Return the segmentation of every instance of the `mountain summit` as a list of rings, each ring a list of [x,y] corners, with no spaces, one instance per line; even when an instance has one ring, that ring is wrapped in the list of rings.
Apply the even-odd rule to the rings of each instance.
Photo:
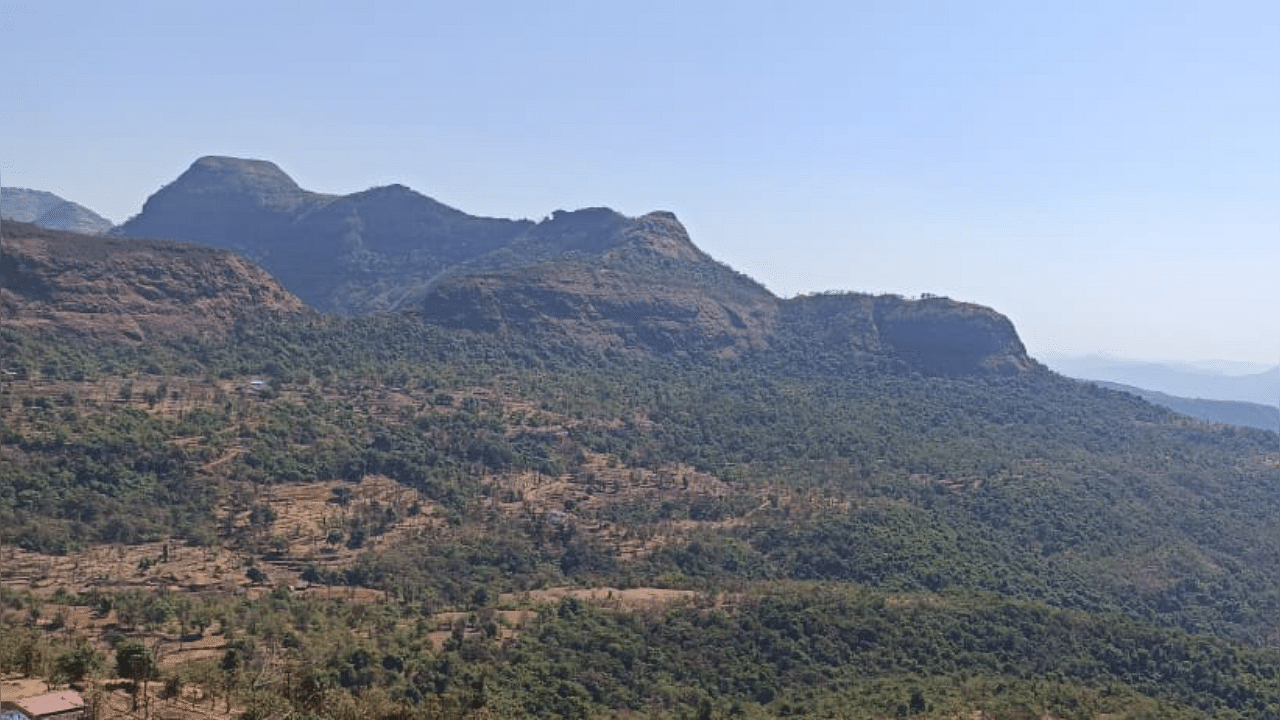
[[[412,312],[431,324],[612,349],[735,356],[767,348],[817,346],[851,359],[883,358],[930,374],[1006,373],[1033,367],[1010,321],[991,310],[938,297],[919,301],[847,293],[782,301],[758,283],[699,250],[675,215],[663,211],[630,218],[606,207],[556,212],[540,222],[471,216],[398,184],[340,196],[305,191],[272,162],[206,156],[147,200],[142,212],[115,231],[120,235],[185,240],[233,250],[260,264],[311,307],[329,313]]]
[[[264,205],[292,206],[314,194],[303,190],[275,164],[267,161],[215,156],[207,156],[199,159],[174,183],[161,191],[156,197],[163,199],[165,192],[193,192],[234,193],[258,198]]]
[[[717,262],[697,248],[673,214],[660,212],[630,219],[608,209],[596,208],[556,213],[501,251],[464,264],[433,284],[420,304],[420,313],[428,321],[449,326],[518,335],[526,334],[612,349],[639,347],[663,353],[708,353],[733,355],[768,346],[777,326],[777,300],[763,286]]]
[[[527,223],[471,217],[397,184],[344,196],[325,195],[302,189],[272,162],[206,156],[147,200],[141,213],[120,226],[117,235],[176,239],[235,250],[263,266],[312,307],[327,312],[354,314],[397,310],[444,269],[509,242]]]
[[[239,251],[260,262],[263,247],[272,245],[293,223],[297,215],[323,205],[330,197],[303,190],[287,175],[274,164],[266,161],[219,157],[202,157],[173,182],[161,188],[146,201],[140,214],[130,219],[112,232],[116,235],[190,241]]]

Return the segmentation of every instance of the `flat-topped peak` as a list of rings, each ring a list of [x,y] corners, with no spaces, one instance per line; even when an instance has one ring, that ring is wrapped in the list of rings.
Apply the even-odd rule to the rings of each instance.
[[[212,186],[231,191],[258,193],[266,192],[273,193],[285,192],[292,193],[304,192],[291,177],[270,161],[219,156],[206,156],[198,159],[172,185],[185,185]]]

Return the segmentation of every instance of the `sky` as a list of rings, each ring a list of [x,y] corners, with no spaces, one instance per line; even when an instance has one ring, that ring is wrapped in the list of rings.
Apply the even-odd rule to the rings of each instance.
[[[942,295],[995,308],[1012,319],[1031,353],[1100,353],[1146,360],[1229,360],[1275,365],[1280,359],[1280,4],[1270,0],[843,0],[838,2],[503,0],[380,2],[0,0],[0,179],[6,185],[51,191],[119,222],[139,212],[146,198],[204,154],[269,159],[309,190],[341,194],[398,182],[474,215],[539,219],[557,210],[606,205],[631,216],[662,209],[676,212],[699,247],[783,296],[832,290]]]

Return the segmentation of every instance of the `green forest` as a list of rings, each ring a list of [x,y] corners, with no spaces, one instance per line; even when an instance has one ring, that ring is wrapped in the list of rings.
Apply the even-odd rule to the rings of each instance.
[[[732,358],[603,350],[430,327],[407,315],[254,324],[228,338],[109,344],[0,328],[5,377],[0,386],[0,539],[7,548],[59,559],[95,548],[165,543],[140,572],[163,568],[171,548],[234,552],[243,564],[230,574],[253,594],[96,586],[31,589],[5,576],[0,670],[47,676],[63,683],[118,677],[173,694],[199,687],[203,703],[243,718],[653,717],[658,718],[1280,718],[1280,455],[1276,433],[1195,421],[1127,395],[1059,376],[1043,368],[1010,375],[948,377],[813,349],[800,337]],[[309,560],[269,497],[280,488],[330,483],[331,528]],[[154,639],[217,639],[218,656],[180,664],[157,662]],[[540,594],[556,588],[664,589],[675,599],[639,606],[611,597]],[[406,501],[353,502],[360,481],[376,475],[404,489]],[[92,635],[70,631],[50,608],[79,608],[110,621]],[[297,591],[302,585],[338,590],[321,595]]]

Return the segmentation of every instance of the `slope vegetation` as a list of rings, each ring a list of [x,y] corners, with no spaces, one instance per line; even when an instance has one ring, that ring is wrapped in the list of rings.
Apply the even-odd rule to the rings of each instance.
[[[230,338],[135,346],[100,345],[87,354],[9,327],[2,348],[26,377],[5,383],[3,524],[6,544],[73,554],[106,542],[187,542],[236,554],[223,576],[249,595],[135,595],[104,585],[12,603],[141,603],[131,626],[118,622],[100,632],[187,635],[200,612],[220,617],[217,668],[183,664],[187,679],[249,710],[334,716],[338,706],[367,717],[602,717],[617,713],[952,717],[983,711],[991,717],[1267,717],[1276,705],[1280,603],[1276,435],[1200,424],[1133,398],[1033,368],[1013,374],[924,374],[908,366],[790,348],[756,350],[733,356],[639,354],[423,324],[411,316],[248,324]],[[692,599],[637,610],[604,598],[543,600],[531,591],[567,585],[693,590]],[[310,484],[329,494],[331,512],[304,530],[280,502]],[[368,496],[359,489],[373,477],[405,492]],[[379,611],[358,610],[360,588],[380,590]],[[165,578],[165,558],[154,557],[141,577]],[[304,678],[311,690],[288,690],[285,678]],[[280,691],[260,691],[266,678],[278,678]]]
[[[151,199],[132,230],[163,218],[236,242],[275,271],[312,305],[344,313],[313,314],[235,254],[165,242],[25,234],[5,250],[0,402],[0,537],[10,551],[0,595],[0,669],[64,682],[88,677],[97,692],[164,696],[247,718],[401,719],[559,717],[1273,718],[1280,714],[1280,458],[1276,433],[1199,422],[1133,396],[1054,374],[1028,357],[1010,322],[993,310],[942,298],[826,294],[782,300],[698,250],[671,214],[627,218],[604,208],[557,214],[538,223],[471,218],[397,186],[337,199],[303,191],[271,164],[208,157]],[[213,212],[234,200],[253,222]],[[328,216],[351,220],[339,233]]]

